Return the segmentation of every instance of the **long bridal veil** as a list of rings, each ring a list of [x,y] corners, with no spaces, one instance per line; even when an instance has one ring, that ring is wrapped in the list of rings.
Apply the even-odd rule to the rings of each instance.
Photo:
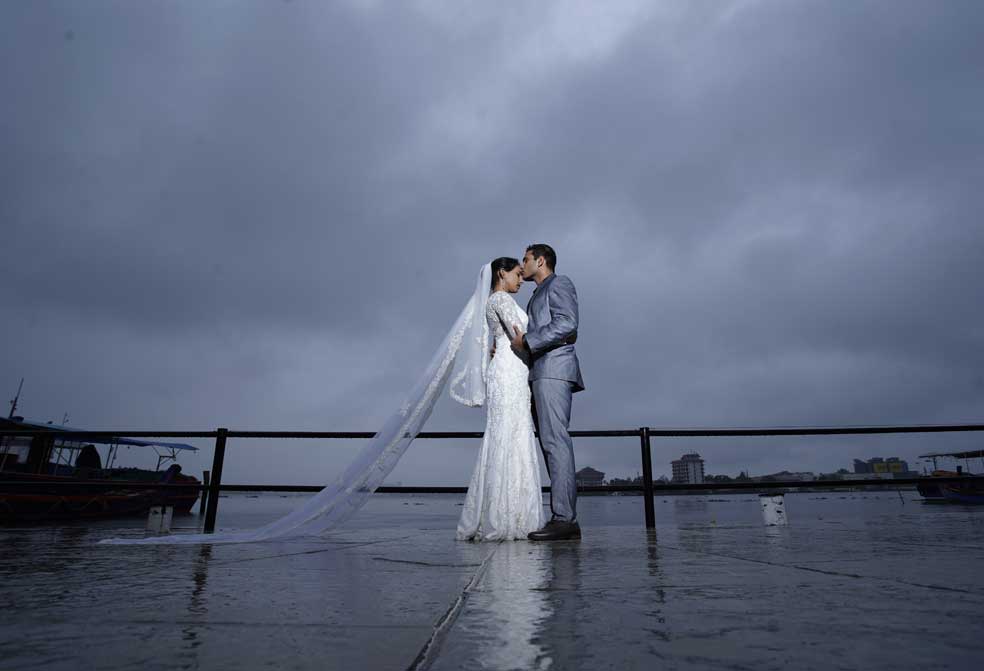
[[[108,539],[100,542],[110,544],[163,544],[248,542],[318,534],[337,526],[357,512],[391,472],[429,417],[443,389],[451,381],[450,395],[458,402],[471,407],[483,406],[485,399],[485,376],[489,361],[489,335],[485,312],[491,284],[491,265],[486,263],[481,269],[474,293],[457,318],[428,365],[400,408],[391,414],[378,432],[362,449],[340,477],[291,513],[257,529],[211,534],[192,534],[150,537],[139,539]]]

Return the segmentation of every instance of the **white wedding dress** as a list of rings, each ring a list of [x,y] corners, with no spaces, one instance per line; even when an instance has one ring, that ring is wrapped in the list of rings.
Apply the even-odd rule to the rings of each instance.
[[[514,325],[519,325],[525,333],[529,318],[508,292],[499,291],[489,295],[485,312],[488,327],[494,338],[496,354],[489,364],[486,374],[486,396],[487,422],[484,437],[457,528],[456,537],[460,540],[494,541],[526,538],[527,534],[542,527],[544,519],[537,445],[531,411],[531,394],[528,382],[529,372],[527,365],[511,348],[509,335]]]

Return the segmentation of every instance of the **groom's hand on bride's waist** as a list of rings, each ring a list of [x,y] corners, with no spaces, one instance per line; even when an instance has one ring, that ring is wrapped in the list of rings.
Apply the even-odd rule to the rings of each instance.
[[[515,325],[513,327],[515,335],[512,340],[511,345],[518,352],[532,353],[532,349],[526,339],[526,334],[522,333],[519,327]],[[574,345],[577,341],[577,331],[574,331],[559,341],[541,349],[541,351],[549,351],[558,347],[568,345]]]
[[[528,351],[528,346],[525,341],[525,335],[522,331],[519,326],[514,324],[513,329],[514,334],[511,343],[513,349],[520,353]]]

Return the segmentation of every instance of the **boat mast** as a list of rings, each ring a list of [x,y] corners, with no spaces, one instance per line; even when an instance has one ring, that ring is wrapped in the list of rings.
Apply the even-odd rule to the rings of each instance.
[[[17,406],[20,394],[21,393],[24,381],[24,378],[21,378],[17,393],[14,399],[9,402],[11,406],[10,413],[9,411],[8,419],[13,419]]]
[[[10,446],[13,439],[9,439],[6,435],[5,436],[0,437],[0,446],[2,446],[2,452],[0,452],[0,467],[5,463]],[[21,378],[17,393],[14,399],[9,402],[11,406],[8,418],[12,420],[14,416],[21,391],[23,386],[24,378]]]

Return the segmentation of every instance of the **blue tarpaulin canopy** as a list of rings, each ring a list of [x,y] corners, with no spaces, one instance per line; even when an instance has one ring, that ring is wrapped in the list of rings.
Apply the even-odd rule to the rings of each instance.
[[[177,450],[197,451],[199,448],[188,444],[171,442],[155,441],[149,441],[123,437],[109,436],[83,436],[85,442],[96,444],[108,444],[128,446],[161,447]],[[86,430],[76,427],[70,427],[48,423],[43,423],[21,420],[8,420],[2,420],[0,424],[19,425],[27,429],[32,428],[39,428],[57,432],[71,433]]]

